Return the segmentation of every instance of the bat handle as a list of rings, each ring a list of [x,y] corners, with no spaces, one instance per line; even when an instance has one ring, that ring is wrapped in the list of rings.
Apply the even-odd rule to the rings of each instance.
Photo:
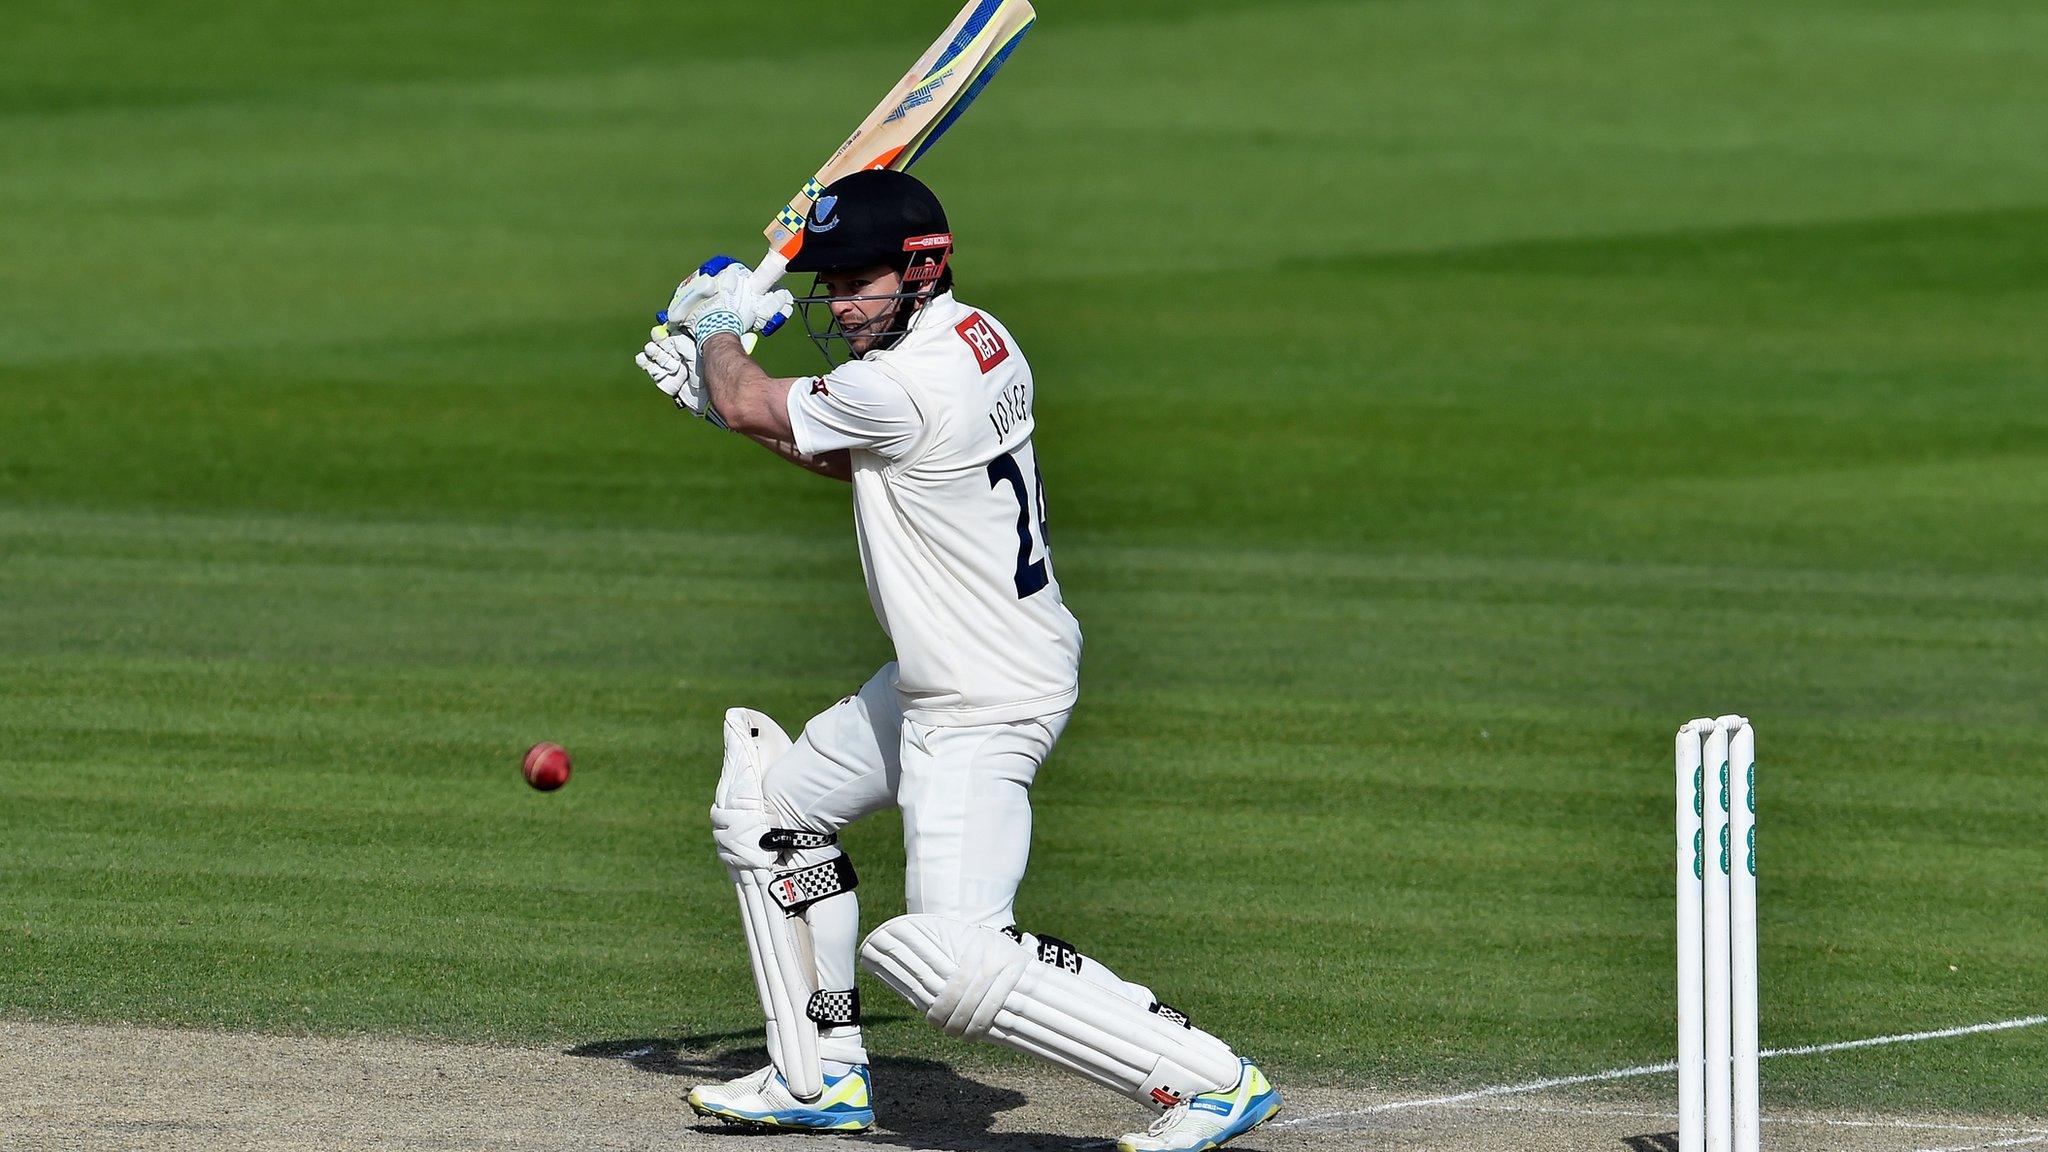
[[[749,288],[758,293],[763,293],[773,290],[787,272],[788,258],[771,248],[749,276]]]
[[[773,290],[787,272],[788,258],[771,248],[750,275],[748,281],[748,288],[759,295]],[[779,314],[769,320],[761,332],[762,336],[772,335],[787,320],[788,316]]]

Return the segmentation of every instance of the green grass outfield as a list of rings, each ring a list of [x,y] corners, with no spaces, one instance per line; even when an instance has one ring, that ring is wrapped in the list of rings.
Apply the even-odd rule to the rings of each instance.
[[[1089,636],[1083,704],[1043,779],[1024,922],[1070,938],[1291,1074],[1436,1086],[1568,1074],[1670,1056],[1670,732],[1700,710],[1745,710],[1760,726],[1764,1043],[1814,1043],[2048,1012],[2048,147],[2048,12],[2031,3],[1043,3],[1040,29],[922,171],[952,207],[963,296],[1002,315],[1034,363],[1058,572]],[[756,1021],[730,895],[704,834],[722,708],[749,703],[795,726],[888,658],[859,583],[846,493],[673,412],[630,364],[651,312],[692,262],[722,248],[752,259],[761,224],[950,13],[952,0],[741,15],[752,6],[655,4],[79,4],[29,0],[0,52],[0,1014],[560,1043],[744,1031]],[[2042,1112],[2048,1028],[1768,1065],[1772,1103]],[[901,904],[897,828],[883,817],[852,833],[872,922]],[[872,986],[876,1049],[969,1059]],[[575,751],[578,777],[552,797],[518,783],[518,752],[545,737]],[[800,371],[814,354],[794,337],[768,358]]]

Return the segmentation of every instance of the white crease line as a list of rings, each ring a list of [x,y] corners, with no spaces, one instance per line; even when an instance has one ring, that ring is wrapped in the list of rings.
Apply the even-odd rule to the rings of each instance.
[[[1830,1127],[1972,1133],[2020,1134],[2030,1139],[2048,1138],[2048,1128],[2037,1128],[2020,1125],[1963,1124],[1891,1119],[1854,1119],[1811,1116],[1767,1116],[1760,1119],[1766,1124],[1790,1127]],[[1510,1102],[1498,1104],[1478,1103],[1455,1106],[1469,1111],[1502,1114],[1525,1113],[1531,1114],[1588,1117],[1613,1117],[1676,1121],[1676,1112],[1577,1106],[1571,1107]]]
[[[1469,1111],[1504,1114],[1521,1113],[1590,1117],[1614,1117],[1644,1119],[1677,1120],[1677,1114],[1673,1112],[1585,1107],[1566,1107],[1516,1103],[1495,1104],[1473,1103],[1456,1107]],[[2022,1129],[1996,1129],[2000,1131],[2022,1131]]]
[[[2030,1128],[2017,1125],[1977,1125],[1901,1120],[1864,1120],[1818,1117],[1762,1117],[1764,1123],[1794,1126],[1819,1126],[1874,1129],[2001,1133],[2016,1133],[2024,1135],[2029,1140],[2048,1139],[2048,1129]]]
[[[2048,1132],[2014,1138],[1961,1146],[1949,1146],[1916,1150],[1916,1152],[1976,1152],[1980,1150],[2018,1146],[2048,1142]]]
[[[1871,1038],[1860,1040],[1764,1051],[1760,1055],[1766,1057],[1807,1055],[1977,1034],[2035,1026],[2048,1022],[2048,1015],[2036,1015],[2007,1020],[1945,1029]]]
[[[1491,1097],[1538,1092],[1552,1088],[1650,1075],[1677,1070],[1675,1061],[1657,1065],[1649,1065],[1610,1070],[1605,1072],[1547,1079],[1515,1085],[1494,1086],[1445,1096],[1390,1102],[1363,1108],[1276,1122],[1268,1127],[1283,1128],[1347,1118],[1381,1114],[1404,1110],[1460,1104]]]
[[[1517,1084],[1493,1086],[1449,1095],[1384,1103],[1368,1107],[1274,1122],[1269,1128],[1288,1128],[1334,1120],[1385,1114],[1398,1111],[1460,1104],[1494,1097],[1527,1094],[1557,1088],[1676,1072],[1675,1060],[1656,1064],[1620,1068],[1594,1073],[1544,1079]],[[1952,1028],[1762,1051],[1760,1057],[1810,1055],[2031,1027],[2048,1022],[2048,1015],[2037,1015]]]

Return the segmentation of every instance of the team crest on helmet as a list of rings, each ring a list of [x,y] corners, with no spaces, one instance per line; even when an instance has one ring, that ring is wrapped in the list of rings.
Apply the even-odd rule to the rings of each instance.
[[[809,231],[817,233],[827,232],[839,226],[842,220],[833,216],[839,197],[835,195],[819,197],[815,203],[811,221],[807,226]]]

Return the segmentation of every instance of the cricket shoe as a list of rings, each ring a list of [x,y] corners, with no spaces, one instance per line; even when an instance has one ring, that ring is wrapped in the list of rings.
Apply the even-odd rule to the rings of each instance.
[[[751,1074],[723,1084],[701,1085],[691,1090],[685,1099],[695,1113],[736,1125],[761,1129],[847,1133],[867,1131],[873,1124],[870,1075],[867,1065],[854,1065],[838,1076],[826,1073],[824,1089],[816,1101],[804,1103],[791,1095],[781,1074],[771,1065]]]
[[[1142,1133],[1126,1134],[1118,1143],[1119,1152],[1202,1152],[1213,1149],[1253,1129],[1279,1112],[1282,1097],[1255,1065],[1240,1057],[1240,1077],[1234,1086],[1194,1095],[1169,1108]]]

